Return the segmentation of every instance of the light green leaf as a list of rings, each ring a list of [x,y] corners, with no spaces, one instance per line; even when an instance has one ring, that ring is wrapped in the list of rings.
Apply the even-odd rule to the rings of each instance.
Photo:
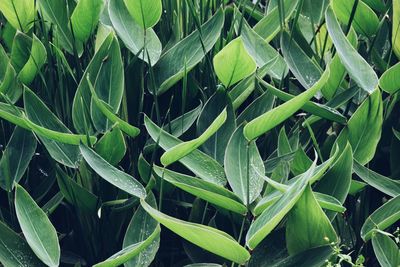
[[[262,176],[260,174],[264,175],[265,171],[264,164],[257,147],[254,141],[248,142],[243,134],[244,125],[240,125],[235,131],[231,137],[225,151],[224,166],[229,184],[233,191],[241,200],[246,205],[251,204],[260,194],[263,188],[264,181]]]
[[[16,126],[12,135],[2,155],[0,162],[0,186],[5,190],[10,192],[14,186],[14,182],[18,183],[24,174],[36,150],[37,142],[32,132]]]
[[[399,76],[400,70],[400,62],[399,62],[387,70],[383,73],[379,80],[379,85],[381,89],[390,94],[393,94],[400,90],[400,74]],[[399,37],[400,35],[400,29],[399,31]]]
[[[393,50],[399,60],[400,58],[400,0],[393,0],[393,7],[392,12],[393,10],[392,27],[392,42]]]
[[[395,267],[400,265],[400,249],[398,245],[387,235],[380,232],[377,232],[373,234],[372,241],[373,248],[376,256],[379,262],[382,267]]]
[[[213,61],[215,72],[219,79],[224,85],[227,88],[241,80],[249,76],[254,73],[257,67],[256,63],[252,57],[248,53],[243,43],[242,37],[238,37],[226,45],[218,54],[214,56]]]
[[[221,231],[211,227],[185,221],[177,219],[162,213],[153,208],[143,200],[141,200],[141,205],[151,216],[163,225],[183,238],[192,243],[210,252],[225,258],[239,264],[243,264],[249,260],[250,256],[249,252],[238,243],[229,235]]]
[[[104,5],[104,0],[79,0],[71,16],[71,21],[73,33],[75,38],[82,42],[86,42],[95,28],[99,20],[100,14],[102,12]]]
[[[19,224],[26,239],[29,245],[37,256],[48,266],[58,266],[60,259],[60,248],[56,230],[45,213],[39,207],[24,188],[18,185],[17,184],[15,195],[15,209]]]
[[[222,186],[226,184],[226,180],[224,170],[222,166],[215,160],[209,156],[199,150],[195,150],[179,161],[195,174],[202,179],[213,183]],[[146,116],[144,118],[144,124],[147,131],[153,140],[155,142],[159,144],[162,149],[167,150],[183,142],[171,135],[159,127]]]
[[[211,124],[199,137],[187,142],[183,142],[179,144],[168,149],[161,157],[161,162],[165,167],[181,159],[189,154],[195,150],[199,147],[206,141],[225,123],[227,116],[226,107],[217,117]]]
[[[113,129],[105,133],[96,145],[95,150],[100,156],[112,165],[117,165],[121,161],[125,154],[127,149],[125,140],[123,134],[119,128],[113,128]]]
[[[202,199],[225,209],[235,212],[239,214],[244,214],[247,212],[247,208],[242,204],[240,203],[240,199],[234,194],[230,191],[221,186],[193,177],[168,170],[157,166],[153,166],[153,169],[158,176],[179,188]]]
[[[366,220],[363,225],[361,229],[361,236],[364,241],[368,241],[376,230],[384,230],[389,227],[393,224],[400,220],[400,194],[394,198],[391,199],[383,205],[374,211]]]
[[[34,24],[36,10],[35,7],[35,0],[2,0],[0,3],[0,10],[3,15],[12,26],[14,28],[19,30],[23,32],[28,32],[30,28],[32,28]]]
[[[16,233],[1,221],[0,222],[0,262],[6,267],[13,267],[17,266],[22,267],[30,267],[45,266],[36,256],[31,249],[27,243],[21,236]]]
[[[113,185],[122,190],[130,194],[139,198],[143,198],[146,196],[146,192],[144,188],[141,183],[136,180],[135,178],[116,168],[110,164],[91,149],[86,146],[81,144],[79,147],[83,157],[90,167],[101,177]]]
[[[154,73],[155,84],[157,91],[157,95],[161,95],[169,89],[181,79],[203,59],[206,53],[210,51],[219,38],[224,22],[224,12],[221,7],[206,23],[201,26],[200,30],[195,31],[185,38],[176,44],[162,55],[160,59],[153,69]]]
[[[271,110],[256,118],[247,124],[244,128],[244,135],[248,140],[252,140],[263,134],[267,132],[281,123],[287,119],[304,106],[304,104],[312,98],[325,84],[329,76],[329,69],[324,71],[321,77],[312,87],[288,101],[281,105]]]
[[[127,48],[135,55],[139,58],[152,65],[156,64],[160,57],[162,48],[161,42],[152,28],[144,30],[143,27],[134,20],[129,13],[125,5],[123,0],[112,0],[108,2],[108,9],[111,22],[113,27]]]
[[[162,0],[124,0],[126,7],[131,15],[135,20],[139,24],[145,29],[150,28],[157,24],[157,23],[161,17],[162,13]],[[115,0],[113,1],[119,1]]]
[[[339,24],[331,7],[329,5],[325,13],[327,28],[330,36],[340,58],[343,65],[344,65],[350,76],[363,90],[370,94],[377,89],[378,82],[378,78],[372,67],[368,63],[365,59],[361,57],[346,37],[341,29]]]
[[[338,239],[334,229],[329,220],[318,203],[311,189],[311,185],[308,185],[300,198],[288,214],[288,219],[286,225],[286,240],[288,251],[290,255],[297,254],[312,248],[331,244],[332,242],[336,243]]]

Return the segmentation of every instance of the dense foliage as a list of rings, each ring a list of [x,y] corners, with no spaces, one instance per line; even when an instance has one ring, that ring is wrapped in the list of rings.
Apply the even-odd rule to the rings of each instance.
[[[235,0],[0,0],[0,106],[2,155],[0,161],[0,263],[5,266],[274,266],[400,266],[400,125],[399,121],[400,57],[400,0]]]

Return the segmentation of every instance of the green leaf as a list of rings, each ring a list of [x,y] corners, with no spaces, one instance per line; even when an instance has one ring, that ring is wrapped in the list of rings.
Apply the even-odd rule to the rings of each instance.
[[[347,125],[340,133],[337,139],[340,148],[344,148],[348,142],[351,144],[353,152],[353,158],[363,165],[369,162],[374,157],[377,146],[381,136],[383,120],[383,105],[380,91],[376,90],[370,95],[364,101],[353,114],[349,120]]]
[[[188,241],[210,252],[232,261],[239,264],[243,264],[249,260],[250,256],[249,252],[238,243],[229,235],[221,231],[211,227],[185,221],[177,219],[162,213],[153,208],[143,200],[141,200],[141,205],[153,218],[172,231]]]
[[[73,101],[72,112],[72,117],[75,129],[80,133],[92,133],[96,130],[100,132],[104,132],[110,129],[112,125],[97,104],[92,99],[88,79],[89,79],[95,90],[97,96],[111,107],[113,113],[116,113],[119,109],[124,89],[124,75],[120,49],[117,38],[115,37],[114,33],[110,33],[90,62],[84,73],[80,82]],[[93,122],[95,129],[91,127]]]
[[[400,265],[400,250],[398,245],[386,234],[382,233],[378,231],[373,234],[372,241],[373,248],[376,256],[379,262],[382,267],[395,267]]]
[[[25,129],[30,130],[30,128],[27,124],[22,109],[19,108],[13,105],[8,104],[0,102],[0,117],[20,127]]]
[[[78,146],[65,143],[64,141],[72,137],[72,142],[76,144],[82,139],[82,136],[78,136],[72,135],[71,131],[57,118],[43,102],[40,98],[39,98],[29,89],[25,87],[24,94],[24,103],[26,115],[31,123],[29,124],[27,120],[24,122],[26,126],[30,127],[33,125],[37,125],[36,130],[45,130],[38,135],[38,136],[42,143],[46,148],[53,159],[66,166],[73,168],[79,167],[80,155]],[[64,142],[61,142],[48,138],[49,137],[60,140]]]
[[[154,74],[155,84],[157,91],[157,95],[163,94],[181,79],[203,59],[206,53],[210,51],[219,38],[224,22],[224,12],[222,8],[220,8],[211,19],[201,26],[200,30],[195,31],[185,38],[176,44],[162,55],[160,59],[154,67]],[[204,44],[204,49],[202,45],[202,44]]]
[[[288,101],[281,105],[269,111],[249,122],[244,128],[244,135],[248,140],[252,140],[267,132],[278,125],[283,122],[304,106],[304,104],[308,101],[323,87],[327,80],[329,76],[329,72],[327,68],[321,77],[312,87]]]
[[[398,75],[400,72],[400,62],[399,62],[387,70],[383,73],[379,80],[379,85],[381,89],[390,94],[393,94],[400,90],[400,75]],[[399,31],[399,36],[400,34],[400,29]]]
[[[132,259],[137,256],[143,251],[150,246],[155,239],[160,236],[159,235],[161,230],[159,224],[149,237],[143,241],[130,245],[126,247],[112,256],[106,260],[100,263],[93,265],[95,267],[116,267]]]
[[[105,133],[96,145],[95,150],[100,156],[112,165],[117,165],[121,161],[125,154],[127,149],[124,137],[121,131],[117,128],[113,128],[113,129]]]
[[[246,244],[250,249],[254,249],[279,223],[288,212],[293,208],[296,203],[300,198],[313,174],[315,167],[316,162],[314,162],[310,169],[305,173],[291,185],[285,193],[273,204],[261,213],[261,214],[251,225],[247,233],[246,238]]]
[[[227,88],[241,80],[249,76],[254,73],[257,67],[256,63],[252,57],[248,53],[244,45],[241,37],[238,37],[226,45],[219,53],[214,56],[213,61],[215,72],[219,79],[224,85]]]
[[[179,137],[183,134],[188,130],[190,129],[190,128],[199,116],[201,114],[203,106],[201,102],[197,107],[172,120],[172,121],[164,126],[163,129],[171,133],[174,137]],[[210,124],[207,124],[207,128],[208,126]]]
[[[251,204],[260,194],[263,188],[264,181],[262,176],[258,175],[266,173],[265,172],[264,164],[257,147],[254,141],[248,142],[243,134],[244,125],[240,125],[235,131],[231,137],[225,151],[224,167],[229,184],[233,191],[241,200],[246,205]]]
[[[400,58],[400,0],[393,0],[393,5],[392,12],[393,10],[392,27],[392,42],[393,50],[399,60]]]
[[[400,220],[400,194],[394,198],[391,199],[383,205],[374,211],[366,220],[363,225],[361,229],[361,236],[364,241],[368,241],[376,230],[384,230],[389,227],[393,224]]]
[[[286,63],[280,54],[250,27],[244,20],[241,35],[244,45],[248,53],[252,56],[256,63],[259,68],[263,67],[272,60],[276,58],[276,61],[271,68],[266,72],[274,78],[279,79],[286,76],[288,72],[288,69]]]
[[[366,4],[362,1],[351,0],[334,0],[331,5],[339,21],[346,25],[348,24],[350,19],[353,7],[356,2],[357,6],[352,23],[352,25],[357,32],[362,34],[368,37],[370,37],[376,34],[379,26],[379,20],[377,16],[371,8]]]
[[[329,5],[325,13],[327,28],[330,36],[334,44],[340,59],[343,65],[344,65],[350,76],[363,90],[370,94],[377,89],[378,82],[378,78],[372,67],[368,64],[366,60],[359,55],[357,51],[352,45],[346,37],[341,29],[339,24],[331,7]]]
[[[308,185],[300,198],[288,214],[288,219],[286,225],[286,239],[288,251],[290,255],[297,254],[312,248],[331,244],[332,242],[336,243],[338,239],[334,229],[329,220],[318,203],[311,189],[311,185]]]
[[[265,39],[268,43],[279,33],[280,27],[280,22],[283,16],[280,13],[278,6],[277,6],[270,10],[267,15],[262,18],[254,27],[255,32]],[[298,5],[298,0],[285,0],[281,3],[284,7],[284,18],[285,22],[289,20]]]
[[[206,141],[225,123],[227,116],[226,107],[216,118],[211,124],[199,137],[194,139],[190,141],[179,143],[179,144],[168,149],[161,157],[161,162],[165,167],[181,159],[189,154],[195,150],[199,147]]]
[[[123,244],[123,248],[126,248],[130,246],[144,241],[151,237],[155,231],[156,232],[159,227],[159,223],[155,220],[140,206],[139,206],[135,212],[128,226],[124,237]],[[160,237],[159,235],[154,238],[152,242],[137,255],[133,258],[124,264],[125,267],[131,267],[142,266],[144,267],[149,266],[154,259],[158,250],[160,241]],[[156,207],[156,202],[155,198],[153,194],[149,194],[146,199],[150,203],[152,207]]]
[[[0,2],[0,10],[3,15],[12,26],[14,28],[19,30],[23,32],[28,32],[32,27],[34,23],[36,10],[35,5],[35,0],[17,0],[19,1],[11,0],[4,0]]]
[[[30,267],[43,266],[43,265],[33,252],[25,240],[16,233],[0,220],[0,262],[6,267],[12,267],[16,266],[25,267]]]
[[[255,88],[255,75],[252,75],[247,78],[246,78],[241,81],[229,91],[229,95],[232,100],[233,110],[237,110],[240,105],[249,97],[254,90]],[[272,61],[271,65],[272,67],[273,63]]]
[[[88,39],[95,28],[99,20],[100,14],[102,12],[104,5],[104,0],[79,0],[71,16],[71,22],[73,33],[75,38],[82,42],[84,42]]]
[[[146,62],[152,65],[156,64],[159,59],[161,54],[162,46],[160,41],[153,29],[149,28],[144,31],[143,27],[134,20],[129,13],[125,5],[123,0],[112,0],[108,2],[108,9],[111,22],[113,27],[125,45],[134,55]]]
[[[240,114],[237,119],[237,124],[240,124],[246,121],[250,121],[255,118],[259,116],[272,109],[275,102],[275,97],[271,92],[270,90],[267,90],[258,97],[243,110]]]
[[[161,17],[162,13],[162,0],[124,0],[126,7],[131,15],[135,20],[139,24],[145,29],[150,28],[157,24],[157,23]],[[113,1],[119,1],[115,0]]]
[[[359,163],[356,161],[354,161],[353,171],[365,182],[371,186],[384,193],[392,197],[394,197],[400,195],[400,181],[391,179],[382,175],[379,174],[363,166]]]
[[[215,205],[231,211],[235,212],[239,214],[244,214],[247,212],[247,208],[242,204],[240,203],[240,199],[234,194],[230,191],[221,186],[193,177],[168,170],[157,166],[153,166],[153,169],[158,176],[172,184],[177,187],[189,193],[198,197]]]
[[[16,126],[12,135],[2,155],[0,162],[0,187],[9,192],[13,189],[15,181],[17,184],[24,174],[35,152],[37,144],[36,138],[34,136],[31,132],[17,126]]]
[[[24,188],[18,185],[17,184],[15,195],[15,209],[19,224],[26,239],[33,252],[48,266],[58,266],[60,259],[60,248],[56,230],[45,213],[39,207]]]
[[[21,95],[22,91],[22,87],[18,84],[18,80],[16,79],[17,75],[12,63],[3,47],[0,44],[0,62],[3,62],[0,65],[0,92],[6,95],[10,100],[13,103],[17,101]]]
[[[226,184],[226,180],[224,170],[222,166],[215,160],[209,156],[199,150],[195,150],[179,161],[195,174],[202,179],[213,183],[222,186]],[[145,115],[144,120],[144,124],[148,133],[154,142],[158,143],[159,146],[165,150],[167,150],[183,142],[164,131],[153,122]]]
[[[90,167],[101,177],[113,185],[122,190],[130,194],[139,198],[143,198],[146,196],[146,192],[142,184],[133,177],[118,169],[113,166],[101,157],[91,149],[86,146],[81,144],[79,147],[83,157]]]

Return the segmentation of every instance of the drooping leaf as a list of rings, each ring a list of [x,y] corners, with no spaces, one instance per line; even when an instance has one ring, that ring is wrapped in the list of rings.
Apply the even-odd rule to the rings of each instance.
[[[162,213],[153,208],[143,200],[141,200],[142,207],[155,219],[163,225],[183,238],[192,243],[208,251],[232,261],[239,264],[243,264],[250,259],[250,253],[229,235],[221,231],[211,227],[185,221],[177,219]]]
[[[56,230],[45,213],[40,208],[24,188],[17,184],[15,195],[15,207],[17,218],[23,233],[29,245],[38,258],[44,262],[47,266],[58,266],[60,259],[60,248]]]
[[[213,61],[215,72],[219,79],[224,85],[227,88],[241,80],[249,76],[255,72],[257,66],[255,61],[249,54],[244,46],[242,38],[238,37],[229,43],[214,57]]]
[[[361,88],[370,94],[377,88],[378,82],[378,78],[376,74],[372,68],[368,63],[357,51],[351,44],[341,29],[338,21],[331,7],[329,5],[325,13],[327,28],[330,36],[334,44],[341,61],[344,66],[349,74]]]
[[[73,33],[75,38],[84,43],[90,36],[90,35],[94,30],[99,20],[100,14],[104,6],[104,0],[79,0],[71,16],[71,24]]]
[[[86,146],[81,144],[79,147],[83,157],[88,164],[97,174],[108,182],[131,195],[135,196],[139,198],[143,198],[146,196],[146,192],[142,184],[133,177],[121,171],[113,166],[101,157],[95,152],[91,149]]]
[[[131,15],[139,25],[141,25],[145,29],[153,27],[159,20],[161,16],[162,12],[162,0],[124,0],[126,7]]]
[[[241,200],[246,205],[251,204],[260,194],[263,188],[264,180],[258,173],[264,174],[265,171],[263,162],[257,147],[254,141],[248,142],[243,134],[244,125],[240,125],[235,131],[231,137],[225,151],[225,155],[224,166],[228,181],[233,191]]]

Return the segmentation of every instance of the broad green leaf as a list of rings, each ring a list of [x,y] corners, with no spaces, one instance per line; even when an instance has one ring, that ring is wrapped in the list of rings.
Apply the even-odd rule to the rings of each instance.
[[[2,46],[0,44],[0,62],[3,62],[0,65],[0,93],[4,94],[9,98],[12,103],[16,102],[22,94],[22,86],[18,85],[18,81],[16,78],[17,74],[8,55]]]
[[[275,96],[270,92],[272,91],[268,90],[263,93],[245,108],[240,114],[237,119],[237,124],[241,124],[245,121],[250,121],[255,118],[259,116],[272,109],[275,102]]]
[[[34,136],[31,132],[17,126],[16,126],[12,135],[2,155],[0,162],[0,186],[5,190],[10,192],[14,187],[14,182],[18,183],[24,174],[35,152],[37,144],[36,138]]]
[[[215,160],[202,152],[198,150],[195,150],[179,161],[195,174],[202,179],[213,183],[222,186],[226,184],[226,180],[224,170],[222,166]],[[146,116],[144,118],[144,124],[147,131],[153,140],[154,142],[158,143],[159,146],[165,150],[167,150],[183,142],[171,135],[166,132],[159,127]]]
[[[68,176],[61,168],[57,166],[56,173],[57,182],[60,189],[60,191],[67,201],[82,211],[85,212],[95,213],[97,209],[98,201],[97,196],[87,190],[80,185]]]
[[[354,161],[353,171],[365,182],[371,186],[384,193],[392,197],[396,197],[396,196],[400,195],[400,181],[391,179],[382,175],[379,174],[363,166],[359,163],[356,161]]]
[[[133,126],[121,119],[115,114],[110,106],[105,102],[98,97],[92,84],[88,78],[88,84],[92,95],[92,99],[94,103],[97,107],[104,115],[107,119],[116,124],[118,128],[128,135],[133,138],[137,136],[140,132],[141,131],[137,127]]]
[[[0,262],[6,267],[13,267],[17,266],[22,267],[29,267],[44,266],[36,256],[31,249],[25,240],[11,229],[7,225],[0,221]]]
[[[382,267],[395,267],[400,265],[400,249],[398,245],[387,235],[380,232],[373,233],[372,241],[373,249],[377,258],[379,262]]]
[[[368,96],[353,114],[349,120],[347,125],[340,133],[337,139],[337,142],[341,148],[345,147],[348,141],[352,147],[354,159],[363,165],[369,162],[374,157],[377,146],[381,136],[383,117],[383,105],[380,91],[378,89]]]
[[[162,0],[124,0],[127,9],[136,22],[141,25],[145,29],[150,28],[157,24],[157,23],[161,17],[162,13]]]
[[[44,130],[45,135],[42,133],[38,134],[39,138],[48,151],[51,157],[63,165],[73,168],[79,167],[80,155],[78,146],[65,143],[64,136],[67,140],[71,137],[73,138],[72,142],[77,143],[82,140],[82,136],[74,136],[71,132],[50,110],[43,102],[40,98],[38,98],[30,89],[26,88],[24,90],[24,106],[27,117],[31,123],[29,124],[27,120],[23,123],[30,128],[33,125],[37,125],[36,130]],[[63,143],[49,138],[46,136],[63,141]],[[63,132],[64,134],[58,135]]]
[[[104,6],[104,0],[79,0],[71,16],[71,24],[73,33],[75,38],[82,42],[84,42],[88,39],[95,28],[99,20],[101,12]]]
[[[256,63],[259,68],[263,67],[272,60],[276,58],[276,61],[271,69],[269,69],[267,73],[269,73],[273,78],[280,79],[286,76],[288,72],[287,66],[284,60],[280,54],[260,36],[246,23],[244,22],[242,29],[241,36],[245,47],[248,53],[252,56]]]
[[[254,73],[257,67],[256,63],[252,57],[248,53],[243,43],[242,37],[238,37],[227,44],[219,53],[214,56],[213,61],[215,72],[219,79],[224,85],[227,88],[241,80],[249,76]]]
[[[176,83],[183,78],[185,74],[192,69],[204,58],[205,54],[211,50],[219,38],[224,22],[224,12],[222,8],[220,8],[211,19],[201,26],[200,30],[195,31],[185,38],[176,44],[162,55],[160,59],[154,67],[154,76],[157,95],[161,95],[169,89]]]
[[[390,94],[393,94],[400,90],[400,74],[399,76],[400,70],[400,63],[397,63],[383,73],[379,80],[379,85],[382,90]],[[400,34],[400,29],[399,31],[399,36]]]
[[[220,127],[225,123],[227,116],[226,107],[216,118],[211,124],[199,137],[194,139],[190,141],[180,143],[177,145],[170,148],[162,155],[160,160],[163,165],[167,166],[181,159],[189,154],[198,148],[214,134],[215,134]]]
[[[273,109],[254,119],[247,124],[244,128],[244,135],[248,140],[252,140],[267,132],[281,123],[287,119],[304,106],[304,104],[312,98],[325,84],[329,76],[329,72],[327,68],[321,77],[312,87],[288,101],[281,105]]]
[[[79,133],[92,133],[96,131],[104,132],[110,129],[112,125],[99,107],[92,100],[88,79],[89,79],[95,90],[97,97],[105,102],[112,108],[112,112],[116,113],[119,109],[122,98],[124,87],[124,75],[120,49],[117,38],[115,37],[114,33],[110,33],[90,62],[84,73],[80,82],[73,101],[72,112],[72,117],[75,128]],[[91,127],[93,122],[95,129]]]
[[[366,183],[360,181],[354,180],[352,178],[350,187],[349,192],[349,194],[354,196],[360,192],[360,191],[364,190],[367,185]]]
[[[18,185],[17,184],[15,195],[15,209],[19,224],[26,239],[33,252],[48,266],[58,266],[60,261],[60,248],[56,230],[45,213],[40,208],[24,188]]]
[[[255,141],[248,142],[243,134],[244,125],[240,125],[235,131],[231,137],[225,151],[224,167],[229,184],[233,191],[241,200],[246,205],[251,204],[260,194],[263,188],[264,181],[262,176],[258,175],[260,174],[264,175],[265,171],[264,164],[257,147]]]
[[[322,105],[318,103],[311,101],[307,101],[301,109],[314,115],[323,118],[336,122],[343,124],[348,120],[336,110],[326,105]],[[258,78],[260,85],[264,87],[274,95],[283,101],[288,101],[296,97],[273,86]],[[321,87],[325,89],[325,86]]]
[[[135,212],[128,226],[124,237],[123,244],[123,248],[126,248],[132,245],[137,243],[142,242],[151,237],[154,232],[159,228],[159,223],[155,220],[140,206],[139,206]],[[158,250],[160,241],[160,236],[158,235],[148,246],[132,259],[124,264],[125,267],[146,267],[150,265],[154,259]],[[146,199],[152,207],[156,207],[156,200],[153,194],[149,194]]]
[[[86,146],[81,144],[79,147],[83,157],[90,167],[101,177],[108,182],[120,189],[130,194],[139,198],[143,198],[146,196],[146,192],[142,184],[133,177],[118,169],[113,166],[101,157],[95,152],[91,149]]]
[[[332,242],[336,243],[338,239],[334,229],[329,220],[318,203],[311,189],[311,185],[308,185],[300,198],[288,214],[288,219],[286,223],[286,239],[288,251],[290,255],[297,254],[312,248],[331,244]]]
[[[350,187],[352,175],[353,163],[353,158],[351,146],[348,143],[345,148],[335,161],[331,167],[318,183],[315,189],[317,191],[331,196],[339,200],[339,204],[343,204],[348,194]],[[332,219],[333,214],[328,212],[328,217]]]
[[[270,12],[261,20],[257,23],[254,27],[255,32],[265,39],[268,43],[279,33],[280,27],[281,15],[278,6],[272,8]],[[287,21],[289,20],[297,6],[299,0],[285,0],[281,3],[284,7],[284,20]]]
[[[79,41],[74,42],[74,38],[69,26],[69,16],[65,0],[38,0],[37,3],[39,7],[39,11],[41,15],[45,20],[50,22],[56,26],[55,33],[56,39],[65,50],[70,54],[74,55],[74,46],[79,56],[83,51],[83,45]]]
[[[392,29],[392,42],[393,50],[399,60],[400,58],[400,0],[393,0],[393,5],[392,12],[393,10]]]
[[[378,82],[378,78],[372,67],[368,63],[357,51],[348,40],[345,35],[341,29],[338,21],[331,7],[329,5],[325,13],[327,28],[330,36],[334,44],[340,59],[343,65],[344,65],[350,76],[363,90],[370,94],[377,89]]]
[[[184,221],[172,217],[162,213],[153,208],[143,200],[141,200],[141,205],[153,218],[172,231],[188,241],[210,252],[232,261],[239,264],[243,264],[250,259],[250,253],[229,235],[224,232],[208,226]]]
[[[229,138],[232,134],[236,127],[235,116],[230,98],[229,98],[227,92],[221,88],[222,89],[218,89],[208,100],[205,104],[203,109],[200,114],[198,118],[196,128],[196,132],[200,135],[205,132],[210,125],[214,120],[224,109],[226,106],[227,117],[225,122],[206,142],[202,144],[201,149],[209,155],[216,159],[222,165],[224,160],[225,151]]]
[[[279,223],[287,213],[291,210],[302,195],[309,181],[313,174],[315,167],[315,161],[310,169],[300,177],[297,181],[293,183],[287,191],[273,204],[261,213],[261,214],[251,225],[247,233],[246,238],[246,244],[250,249],[254,249]]]
[[[35,0],[2,0],[0,3],[0,10],[3,15],[12,26],[14,28],[19,30],[23,32],[28,32],[32,28],[34,23],[36,10],[35,5]]]
[[[164,126],[163,129],[171,133],[174,137],[179,137],[187,131],[192,126],[199,116],[201,114],[203,106],[201,102],[200,105],[193,109],[176,118],[169,123]],[[208,127],[209,123],[207,126]]]
[[[216,185],[210,182],[204,181],[200,179],[186,175],[171,171],[170,170],[154,166],[153,169],[158,176],[179,188],[202,199],[225,209],[235,212],[239,214],[245,214],[247,211],[247,209],[244,205],[240,203],[240,199],[234,194],[230,191],[221,186]]]
[[[143,251],[150,246],[155,239],[158,238],[161,230],[159,225],[158,224],[156,228],[149,237],[143,241],[130,245],[124,248],[106,260],[100,263],[93,265],[93,267],[117,267],[127,262],[137,256]]]
[[[389,227],[393,224],[400,220],[400,194],[394,198],[391,199],[383,205],[377,209],[367,218],[362,227],[361,232],[361,236],[364,241],[368,241],[376,230],[384,230]]]
[[[356,2],[357,6],[352,23],[352,25],[357,32],[362,34],[368,37],[375,35],[378,29],[379,25],[379,20],[377,16],[371,8],[366,4],[362,1],[350,0],[332,0],[331,3],[333,9],[339,21],[345,25],[347,25],[349,22],[354,4],[355,4]]]
[[[293,74],[304,88],[307,89],[311,88],[321,77],[323,71],[319,65],[315,61],[308,57],[306,53],[302,49],[296,42],[295,40],[290,37],[288,32],[284,31],[281,36],[281,47],[284,58],[290,69]]]
[[[252,75],[242,80],[229,91],[229,95],[232,101],[233,109],[237,110],[242,103],[249,97],[254,90],[255,88],[255,75]]]
[[[30,127],[27,125],[26,120],[24,116],[23,110],[15,106],[8,104],[0,102],[0,117],[20,127],[25,129],[30,130]]]
[[[123,0],[112,0],[108,2],[108,9],[111,22],[113,27],[127,48],[135,55],[139,58],[152,65],[156,64],[159,59],[161,54],[162,46],[160,41],[153,29],[149,28],[144,30],[142,26],[135,21],[129,13]]]
[[[124,137],[120,129],[118,128],[113,128],[113,129],[105,133],[96,145],[95,150],[100,156],[112,165],[117,165],[121,161],[125,154],[127,149]]]

